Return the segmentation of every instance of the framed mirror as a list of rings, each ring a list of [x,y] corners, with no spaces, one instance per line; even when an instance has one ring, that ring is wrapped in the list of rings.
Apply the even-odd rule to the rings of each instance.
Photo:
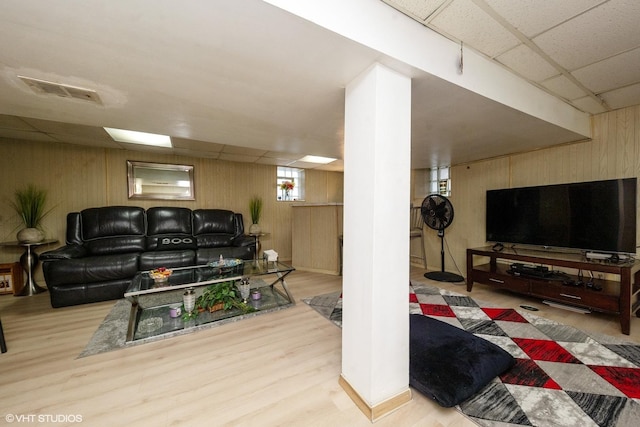
[[[195,200],[194,189],[193,170],[193,166],[142,162],[134,161],[127,161],[128,195],[129,199],[150,199],[173,200]]]

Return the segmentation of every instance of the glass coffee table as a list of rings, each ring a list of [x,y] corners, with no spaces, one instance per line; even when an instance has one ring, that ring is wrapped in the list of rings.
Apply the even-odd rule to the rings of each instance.
[[[239,265],[222,267],[217,262],[196,266],[173,268],[167,282],[158,285],[150,276],[148,271],[143,271],[136,274],[124,295],[131,303],[131,309],[126,339],[127,342],[142,340],[163,335],[177,335],[191,329],[213,322],[231,321],[240,316],[252,315],[257,312],[274,311],[296,303],[286,284],[285,277],[296,269],[280,262],[252,261],[235,260]],[[193,289],[197,298],[209,286],[224,282],[249,280],[251,292],[246,304],[253,310],[248,313],[240,309],[219,310],[211,313],[207,311],[201,312],[194,318],[183,320],[182,313],[177,314],[176,309],[182,307],[183,295],[187,289]]]

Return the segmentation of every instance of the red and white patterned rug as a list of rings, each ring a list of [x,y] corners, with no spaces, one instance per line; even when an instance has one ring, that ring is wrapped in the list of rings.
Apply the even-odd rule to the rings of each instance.
[[[490,383],[477,394],[461,404],[456,408],[479,425],[488,427],[525,426],[556,427],[596,426],[611,427],[634,427],[640,425],[640,345],[604,335],[592,334],[534,315],[527,311],[496,307],[491,304],[477,301],[470,297],[419,282],[412,282],[409,288],[410,312],[429,316],[466,330],[498,345],[510,353],[518,361],[514,367]],[[341,327],[342,313],[342,300],[339,292],[303,300],[337,325]]]

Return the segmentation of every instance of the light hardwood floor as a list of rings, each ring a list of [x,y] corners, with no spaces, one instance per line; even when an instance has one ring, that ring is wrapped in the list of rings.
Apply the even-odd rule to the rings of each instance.
[[[341,330],[299,300],[303,298],[339,290],[341,286],[341,277],[297,271],[287,277],[290,288],[298,303],[295,307],[212,329],[80,359],[76,358],[115,302],[108,302],[56,309],[50,307],[48,293],[25,297],[0,296],[0,310],[9,352],[0,356],[0,425],[5,424],[4,415],[81,415],[82,425],[101,426],[190,426],[194,425],[299,426],[365,426],[371,424],[337,384],[341,369]],[[542,308],[538,314],[567,324],[640,342],[640,319],[632,318],[631,337],[620,335],[618,320],[602,315],[582,315],[544,306],[538,301],[492,290],[477,284],[470,296],[512,307],[527,303]],[[455,410],[441,408],[414,391],[412,401],[374,424],[381,426],[471,426],[475,425]],[[433,283],[466,294],[464,285]],[[424,270],[412,267],[412,279],[427,281],[422,276]]]

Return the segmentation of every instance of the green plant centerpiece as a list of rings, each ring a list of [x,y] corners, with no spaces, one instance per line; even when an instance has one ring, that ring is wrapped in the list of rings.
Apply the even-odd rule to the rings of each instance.
[[[38,243],[44,239],[44,233],[42,230],[42,220],[51,212],[52,208],[47,210],[47,191],[30,184],[26,188],[16,190],[14,194],[14,200],[11,201],[11,205],[22,221],[25,228],[19,231],[16,237],[19,242],[24,243]]]
[[[252,224],[249,230],[250,234],[261,234],[261,228],[258,224],[261,216],[263,206],[263,202],[262,198],[258,196],[255,196],[250,199],[249,206],[250,213]]]
[[[228,281],[209,285],[205,290],[196,300],[196,308],[199,310],[208,310],[212,312],[221,309],[223,310],[238,309],[245,313],[254,311],[254,308],[243,302],[239,291],[235,284],[235,281]]]

